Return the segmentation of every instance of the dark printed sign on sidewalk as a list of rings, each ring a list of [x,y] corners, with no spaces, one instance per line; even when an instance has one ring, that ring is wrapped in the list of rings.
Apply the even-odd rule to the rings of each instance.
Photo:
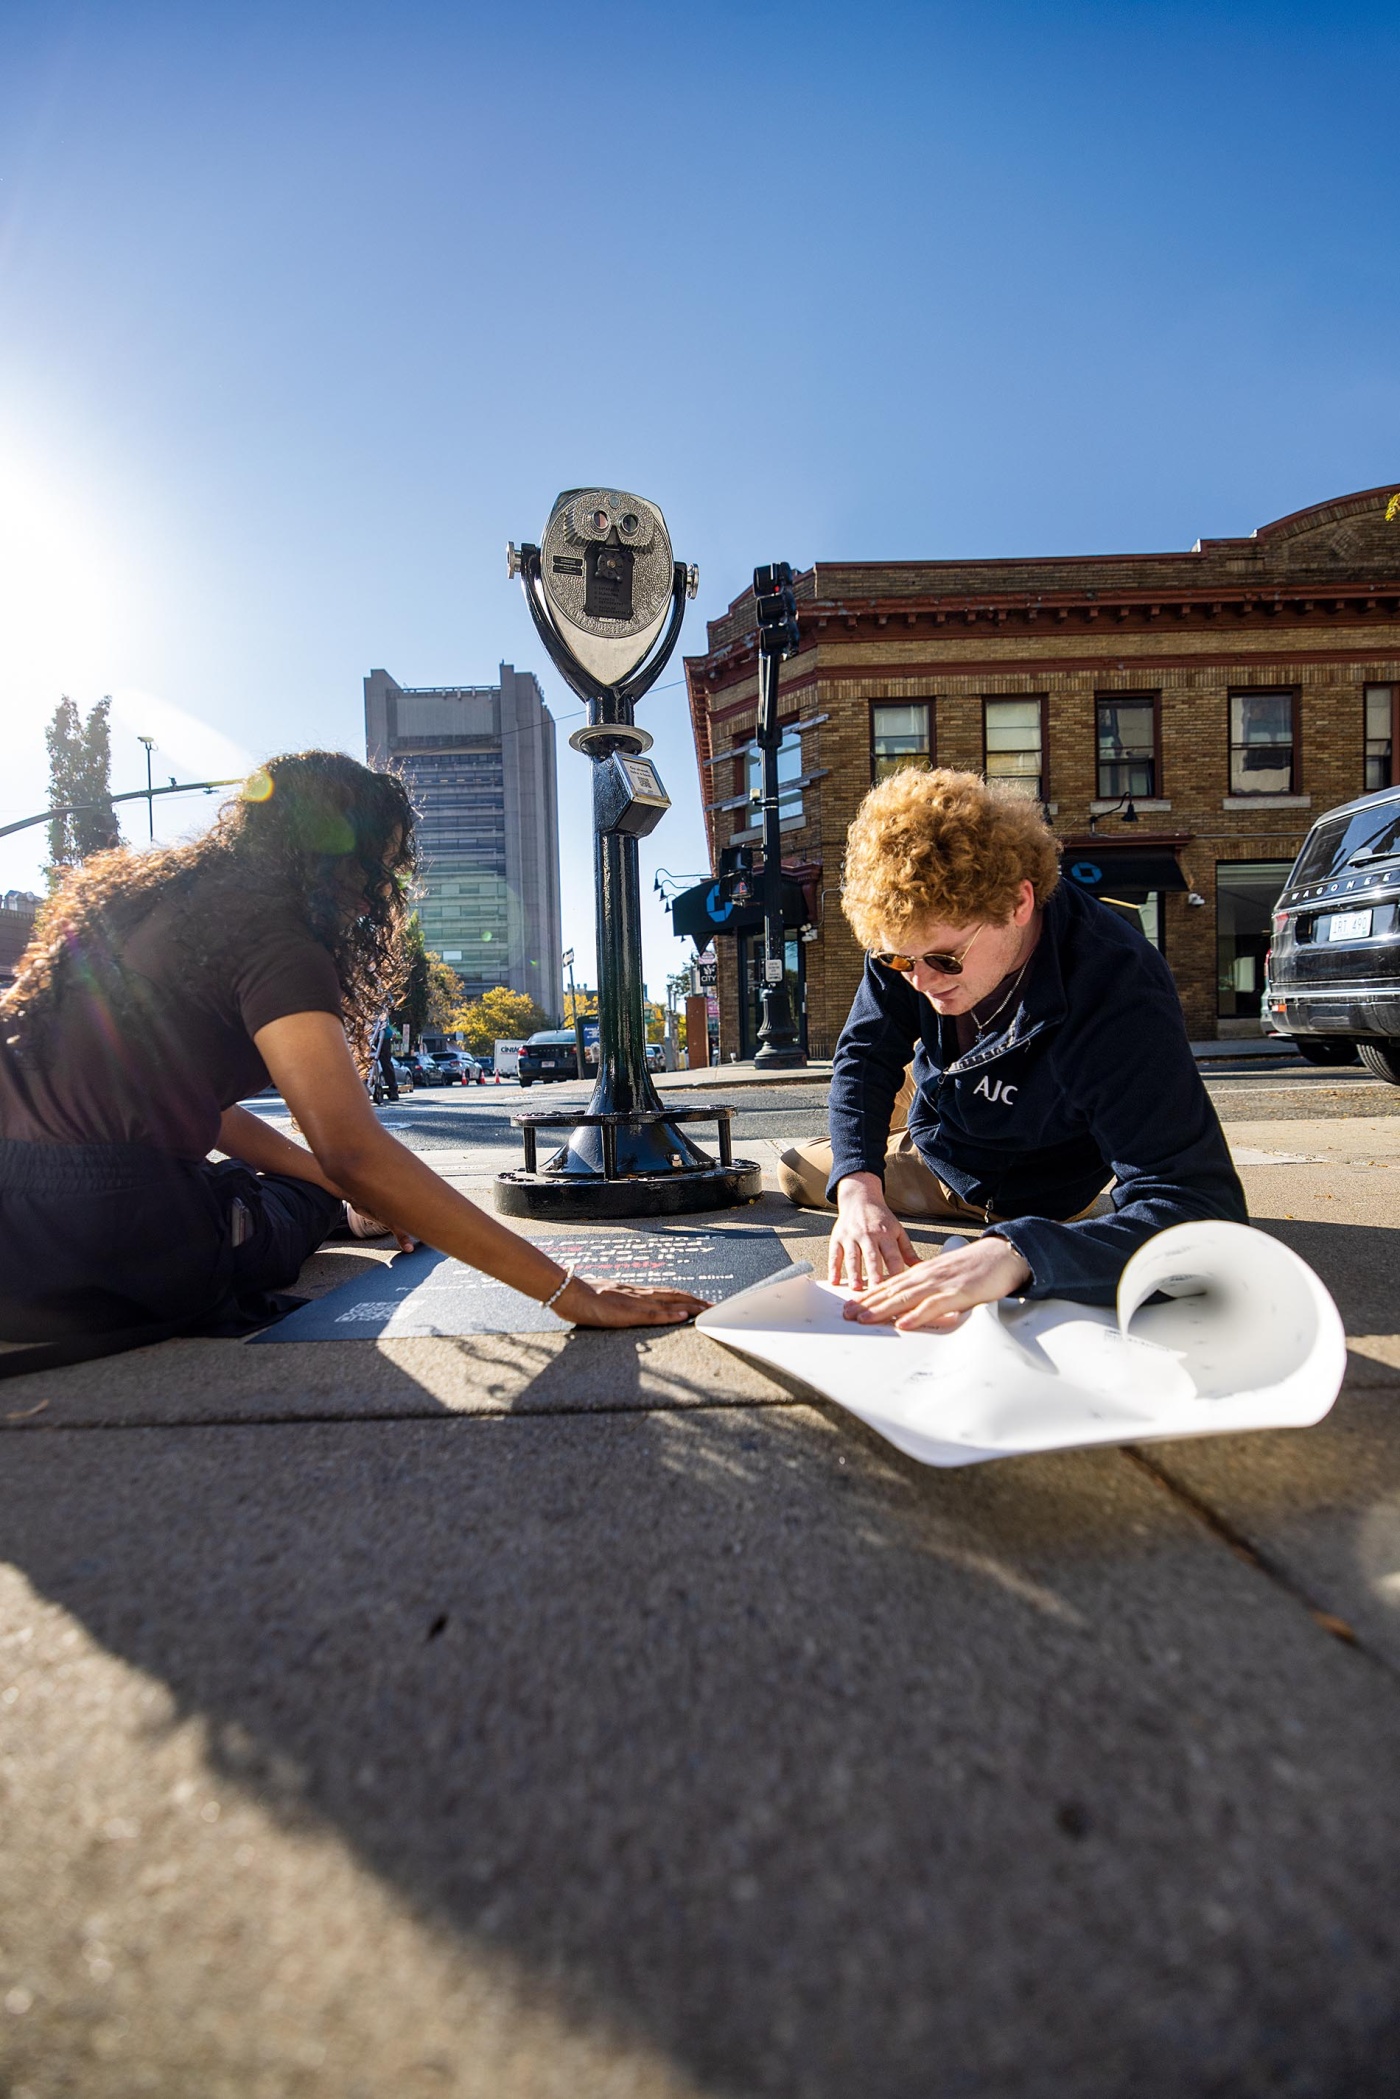
[[[564,1331],[568,1324],[533,1300],[463,1264],[425,1247],[364,1273],[252,1338],[253,1343]],[[788,1267],[790,1258],[776,1232],[767,1227],[698,1229],[607,1227],[529,1236],[562,1265],[576,1264],[580,1274],[595,1282],[669,1285],[716,1303]]]

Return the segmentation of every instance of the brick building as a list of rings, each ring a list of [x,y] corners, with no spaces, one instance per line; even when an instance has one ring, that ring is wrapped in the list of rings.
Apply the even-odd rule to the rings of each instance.
[[[6,990],[15,980],[18,964],[33,935],[40,899],[31,893],[12,890],[0,897],[0,992]]]
[[[869,783],[902,763],[979,769],[1041,799],[1063,847],[1064,873],[1135,917],[1173,968],[1193,1038],[1256,1033],[1271,907],[1310,823],[1328,807],[1400,777],[1400,522],[1386,523],[1387,489],[1352,494],[1281,519],[1246,538],[1202,540],[1190,552],[1014,560],[816,564],[797,579],[803,643],[781,678],[784,867],[790,882],[788,972],[812,1056],[830,1055],[863,965],[839,905],[845,829]],[[761,841],[754,806],[757,666],[753,595],[748,591],[708,627],[708,652],[685,663],[714,870],[724,847]],[[721,1005],[721,1057],[753,1055],[762,949],[753,905],[729,908],[713,883],[676,900],[675,924],[700,942],[713,922]]]

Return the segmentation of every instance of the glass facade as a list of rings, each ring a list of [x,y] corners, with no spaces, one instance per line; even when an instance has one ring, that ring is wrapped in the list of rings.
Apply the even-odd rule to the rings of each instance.
[[[759,1046],[759,1033],[762,1023],[762,993],[765,981],[765,946],[763,932],[737,935],[737,959],[740,985],[742,989],[740,1012],[740,1057],[745,1060],[751,1059]],[[804,1055],[808,1048],[805,989],[805,953],[803,945],[794,933],[785,938],[785,980],[790,1010]]]
[[[1158,793],[1156,774],[1156,704],[1154,696],[1134,696],[1130,698],[1102,698],[1097,701],[1097,795],[1100,800],[1116,800],[1126,796],[1149,799]]]
[[[1229,792],[1231,796],[1295,793],[1294,696],[1291,691],[1255,692],[1230,695],[1230,739]]]
[[[461,973],[470,992],[509,981],[509,936],[503,765],[499,745],[477,751],[463,750],[400,752],[398,760],[420,815],[418,827],[421,895],[418,906],[426,943]]]
[[[1039,698],[1021,699],[987,699],[984,704],[985,777],[1034,799],[1044,800],[1042,709]]]
[[[932,761],[932,706],[930,702],[896,703],[880,702],[871,707],[872,779],[876,784],[903,767],[912,766],[927,769]]]
[[[1265,957],[1270,944],[1272,912],[1290,871],[1291,861],[1272,862],[1218,862],[1216,869],[1217,897],[1217,1008],[1220,1018],[1257,1017],[1261,1010]]]

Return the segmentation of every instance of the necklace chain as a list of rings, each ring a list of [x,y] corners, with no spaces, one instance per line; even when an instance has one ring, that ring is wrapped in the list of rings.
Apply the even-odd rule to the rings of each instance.
[[[976,1038],[979,1042],[990,1029],[1017,991],[1032,957],[1028,955],[1017,971],[1006,993],[991,1014],[984,1021],[973,1021],[976,1028]]]

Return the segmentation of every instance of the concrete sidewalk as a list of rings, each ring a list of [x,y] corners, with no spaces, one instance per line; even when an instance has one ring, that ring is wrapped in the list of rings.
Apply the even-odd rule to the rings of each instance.
[[[688,1332],[254,1347],[200,1339],[6,1385],[0,1404],[0,1780],[0,2085],[9,2099],[418,2099],[740,2099],[1119,2099],[1390,2098],[1400,2057],[1400,1801],[1400,1342],[1393,1276],[1399,1181],[1387,1132],[1295,1121],[1230,1125],[1239,1149],[1322,1161],[1245,1167],[1256,1218],[1309,1258],[1338,1296],[1353,1348],[1345,1394],[1318,1430],[1029,1459],[944,1475],[919,1469],[825,1405]],[[792,1252],[824,1263],[826,1222],[767,1199],[743,1218],[775,1224]],[[382,1252],[345,1246],[316,1257],[304,1285],[322,1290]]]

